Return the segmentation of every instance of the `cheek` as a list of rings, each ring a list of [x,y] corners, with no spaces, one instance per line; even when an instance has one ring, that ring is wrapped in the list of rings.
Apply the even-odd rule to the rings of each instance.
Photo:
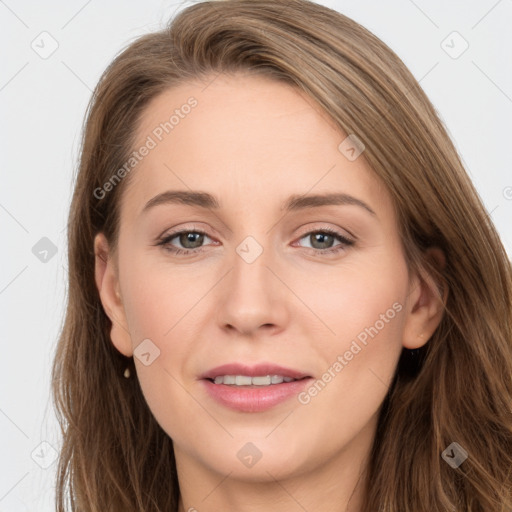
[[[130,331],[135,346],[138,339],[149,338],[157,340],[167,341],[173,338],[173,331],[178,330],[190,320],[189,314],[208,292],[214,282],[212,274],[204,265],[203,268],[172,265],[161,258],[152,258],[141,255],[125,265],[124,276],[120,277],[122,284],[123,301]]]
[[[134,358],[139,382],[147,404],[158,422],[171,437],[189,435],[195,431],[195,417],[204,417],[204,411],[183,386],[185,380],[192,377],[186,373],[186,364],[198,349],[196,342],[201,339],[199,316],[205,313],[203,299],[216,281],[206,267],[200,273],[189,268],[172,267],[164,261],[156,263],[151,258],[140,256],[120,261],[120,276],[124,307],[134,351]],[[178,415],[169,411],[180,411]]]
[[[398,337],[402,324],[401,313],[404,309],[403,300],[406,287],[406,272],[397,265],[387,268],[383,264],[379,267],[368,265],[342,267],[338,270],[331,270],[330,274],[318,275],[307,280],[297,279],[294,285],[294,290],[298,296],[303,297],[309,309],[314,316],[309,315],[308,320],[322,330],[322,335],[317,336],[318,346],[327,354],[342,354],[349,349],[355,340],[363,347],[378,351],[385,348],[386,344],[399,342]],[[380,340],[372,345],[371,340]]]
[[[309,294],[308,302],[329,329],[324,329],[322,336],[317,337],[315,349],[318,360],[323,362],[316,382],[301,395],[298,400],[312,413],[306,419],[312,429],[315,422],[313,413],[330,418],[330,424],[325,427],[333,436],[339,436],[339,432],[358,432],[378,410],[390,386],[402,348],[401,342],[405,308],[406,270],[397,264],[390,268],[368,266],[362,271],[354,268],[339,276],[339,281],[322,282],[322,293]]]

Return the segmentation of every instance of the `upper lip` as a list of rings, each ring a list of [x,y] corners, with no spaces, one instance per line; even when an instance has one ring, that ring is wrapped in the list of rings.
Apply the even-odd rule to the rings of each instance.
[[[200,379],[214,379],[218,376],[231,375],[241,375],[255,377],[255,376],[278,375],[296,379],[300,379],[310,376],[300,371],[271,363],[261,363],[249,366],[249,365],[238,363],[228,363],[211,369],[200,375]]]

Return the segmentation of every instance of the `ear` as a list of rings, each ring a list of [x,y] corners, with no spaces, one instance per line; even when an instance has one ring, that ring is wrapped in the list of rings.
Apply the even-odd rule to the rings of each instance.
[[[131,339],[129,333],[123,304],[121,298],[118,274],[113,255],[109,249],[108,241],[102,232],[95,236],[94,242],[95,264],[95,280],[103,307],[105,312],[110,319],[112,324],[111,329],[111,340],[118,351],[128,357],[133,356],[133,349]]]
[[[402,341],[403,346],[408,349],[416,349],[426,344],[440,323],[443,316],[445,306],[448,293],[448,289],[445,282],[437,283],[431,274],[425,274],[421,276],[415,275],[410,284],[407,304],[407,308]],[[425,251],[427,258],[432,262],[434,266],[441,270],[445,267],[446,261],[445,256],[442,250],[436,247],[431,247]]]

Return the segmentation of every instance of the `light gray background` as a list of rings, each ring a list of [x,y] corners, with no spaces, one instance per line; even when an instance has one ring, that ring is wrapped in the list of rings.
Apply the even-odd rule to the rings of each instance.
[[[50,367],[64,309],[66,270],[65,227],[83,117],[91,92],[105,67],[125,44],[144,33],[161,28],[173,14],[193,2],[135,1],[64,0],[47,2],[0,0],[0,33],[3,62],[0,78],[0,106],[3,125],[1,161],[0,218],[3,244],[0,280],[0,307],[2,322],[0,420],[0,512],[53,511],[55,453],[59,448],[59,435],[49,395]],[[500,233],[508,254],[512,257],[512,180],[511,159],[512,77],[512,0],[435,1],[413,0],[335,0],[320,2],[357,20],[388,44],[402,59],[417,78],[443,119],[487,208]],[[36,250],[31,249],[45,236],[58,248],[55,256]],[[51,37],[58,43],[58,49],[44,60],[30,45],[42,52],[51,50]],[[452,34],[456,30],[470,46],[457,58],[452,58],[445,50],[455,54],[463,48],[463,41]],[[39,35],[46,30],[51,36]]]

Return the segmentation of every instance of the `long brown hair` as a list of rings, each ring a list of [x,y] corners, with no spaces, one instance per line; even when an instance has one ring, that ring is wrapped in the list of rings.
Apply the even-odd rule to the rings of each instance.
[[[346,134],[356,134],[365,144],[364,156],[392,193],[409,268],[421,274],[428,272],[445,288],[445,311],[439,327],[420,352],[414,369],[403,353],[392,385],[382,407],[368,469],[364,512],[510,511],[512,507],[512,270],[501,241],[437,113],[411,73],[395,53],[365,28],[341,14],[307,0],[230,0],[198,3],[180,12],[165,29],[139,38],[124,49],[105,70],[91,98],[84,127],[79,166],[68,222],[69,280],[67,311],[54,361],[52,391],[63,435],[57,478],[57,510],[90,511],[177,511],[179,491],[172,441],[151,415],[136,378],[122,379],[123,369],[134,362],[119,353],[110,340],[110,321],[102,307],[95,284],[93,238],[101,231],[115,248],[118,226],[119,201],[129,175],[100,198],[97,192],[129,158],[140,118],[149,101],[165,90],[183,82],[239,71],[259,73],[299,88],[322,107]],[[469,455],[456,469],[443,460],[443,451],[456,441]],[[429,246],[442,248],[447,263],[441,271],[424,255]]]

